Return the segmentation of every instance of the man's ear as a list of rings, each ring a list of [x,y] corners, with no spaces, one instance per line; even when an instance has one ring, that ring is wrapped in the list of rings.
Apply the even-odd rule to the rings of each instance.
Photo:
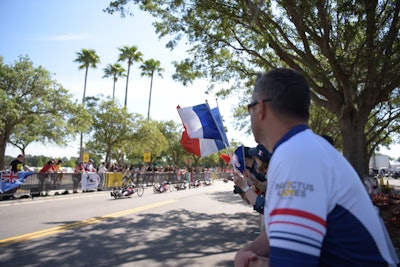
[[[270,112],[269,108],[265,102],[259,101],[261,102],[257,105],[259,106],[257,110],[256,108],[256,114],[260,120],[264,120],[265,118],[268,114],[268,112]]]

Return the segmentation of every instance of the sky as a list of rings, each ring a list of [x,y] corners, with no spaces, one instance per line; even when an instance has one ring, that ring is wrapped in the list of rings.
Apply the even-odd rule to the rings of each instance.
[[[171,76],[175,72],[171,61],[184,59],[187,55],[183,46],[173,51],[164,47],[168,39],[159,39],[155,33],[152,23],[153,19],[149,14],[136,10],[134,17],[128,16],[121,18],[118,13],[111,15],[101,11],[109,5],[110,0],[70,0],[66,1],[56,0],[0,0],[0,32],[1,36],[0,47],[0,54],[4,59],[5,64],[13,63],[21,56],[27,55],[33,63],[35,67],[42,66],[52,74],[52,78],[73,94],[76,99],[81,100],[83,95],[84,79],[84,70],[78,70],[78,63],[73,62],[77,57],[76,53],[84,49],[94,49],[99,56],[101,62],[96,69],[89,68],[86,92],[86,96],[95,96],[99,94],[112,96],[112,90],[113,82],[112,78],[103,78],[106,65],[116,63],[119,55],[118,47],[135,45],[142,54],[145,60],[152,58],[160,61],[165,71],[162,78],[155,75],[153,83],[150,117],[155,120],[161,121],[172,120],[182,123],[176,109],[177,104],[182,107],[191,106],[203,103],[207,100],[211,108],[217,106],[216,97],[212,95],[206,95],[207,81],[196,81],[193,85],[185,86],[178,82],[172,80]],[[139,113],[147,117],[148,104],[150,87],[150,78],[140,76],[139,62],[131,66],[127,107],[129,112]],[[235,131],[232,125],[232,109],[237,101],[235,97],[226,100],[218,99],[218,105],[225,122],[228,139],[233,139],[247,146],[256,146],[255,142],[251,135]],[[27,146],[26,154],[47,156],[56,158],[78,156],[79,146],[79,135],[74,142],[65,147],[60,147],[53,144],[44,145],[39,143]],[[116,84],[115,97],[124,105],[126,78],[119,78]],[[20,150],[9,145],[6,150],[6,155],[17,156]],[[127,62],[121,62],[122,66],[127,70]]]
[[[126,45],[130,46],[135,45],[142,53],[145,60],[151,58],[161,61],[161,66],[166,71],[162,73],[163,77],[154,76],[150,115],[152,119],[160,121],[173,120],[180,123],[181,121],[176,110],[177,105],[184,107],[204,103],[207,99],[211,108],[216,106],[215,96],[204,94],[207,87],[207,81],[197,81],[186,87],[180,83],[173,81],[171,77],[174,71],[172,61],[184,59],[187,55],[183,46],[172,51],[164,47],[168,39],[159,39],[156,34],[152,25],[153,19],[149,14],[134,10],[135,16],[122,18],[117,14],[111,15],[101,11],[108,6],[110,0],[70,0],[66,1],[56,0],[0,0],[0,54],[4,59],[5,64],[13,63],[21,56],[27,55],[32,61],[35,67],[42,66],[52,74],[52,78],[70,91],[76,99],[81,100],[83,95],[84,77],[84,70],[78,70],[78,64],[73,62],[76,58],[76,53],[84,49],[94,49],[100,58],[101,62],[96,69],[89,69],[86,96],[95,96],[99,94],[112,96],[112,90],[113,82],[111,78],[104,78],[104,68],[109,64],[113,64],[117,62],[119,52],[118,48]],[[128,111],[141,114],[146,118],[147,114],[150,83],[150,78],[140,76],[139,64],[134,64],[131,68],[128,97]],[[232,123],[234,121],[232,109],[237,104],[237,100],[234,96],[229,99],[223,100],[219,99],[218,104],[225,123],[228,139],[232,139],[251,147],[256,145],[252,136],[234,129]],[[26,154],[35,155],[42,155],[55,158],[64,157],[77,157],[79,149],[79,135],[75,140],[66,147],[60,147],[54,144],[45,145],[38,143],[27,146]],[[125,78],[120,78],[116,84],[115,96],[123,106],[125,95]],[[390,146],[390,150],[382,148],[380,152],[394,158],[400,157],[400,144]],[[9,145],[6,150],[6,155],[17,156],[21,151]],[[126,69],[126,61],[120,64]]]

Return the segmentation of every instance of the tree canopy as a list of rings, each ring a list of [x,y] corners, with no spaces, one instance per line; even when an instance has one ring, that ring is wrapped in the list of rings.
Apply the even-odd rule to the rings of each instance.
[[[0,108],[2,112],[0,123],[0,169],[4,169],[4,158],[6,146],[9,142],[19,147],[22,151],[31,142],[35,141],[45,143],[53,142],[62,145],[77,129],[76,121],[78,121],[77,117],[81,116],[80,105],[72,101],[72,95],[52,78],[49,72],[40,66],[36,68],[30,58],[21,56],[13,64],[5,65],[1,56],[0,59]]]
[[[342,142],[343,153],[361,177],[368,172],[368,161],[373,147],[399,129],[398,120],[400,115],[398,108],[400,74],[398,70],[400,62],[399,19],[400,2],[391,0],[359,1],[342,0],[332,1],[271,1],[223,0],[207,1],[115,0],[104,10],[110,13],[119,12],[123,15],[131,13],[128,4],[134,4],[155,17],[154,27],[159,36],[171,38],[166,46],[173,49],[183,41],[188,48],[188,58],[175,62],[176,72],[173,77],[186,85],[197,78],[208,78],[213,83],[228,82],[230,87],[219,89],[216,93],[222,96],[234,93],[243,96],[238,108],[249,98],[256,73],[265,71],[278,67],[290,67],[303,73],[307,79],[312,91],[312,102],[324,108],[335,115]],[[211,84],[210,88],[216,88]]]

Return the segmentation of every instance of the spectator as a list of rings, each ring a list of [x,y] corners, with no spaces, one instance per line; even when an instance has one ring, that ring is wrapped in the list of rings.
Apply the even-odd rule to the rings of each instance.
[[[96,170],[93,164],[94,163],[92,159],[90,159],[85,166],[85,170],[88,172],[96,172]]]
[[[396,266],[398,259],[383,222],[373,204],[358,175],[347,160],[328,142],[308,128],[310,97],[310,91],[305,78],[296,71],[282,68],[270,71],[257,78],[252,97],[252,101],[248,106],[254,139],[272,153],[267,173],[268,181],[265,203],[265,230],[252,242],[239,250],[235,257],[235,267],[254,265],[260,266]]]
[[[30,170],[24,163],[24,157],[21,153],[20,155],[18,155],[16,159],[14,159],[10,164],[12,173],[13,172],[18,172],[24,170]]]
[[[57,172],[63,172],[62,167],[62,160],[60,160],[62,159],[58,160],[55,166]]]
[[[42,167],[42,169],[38,172],[41,173],[53,173],[57,171],[56,166],[53,164],[55,163],[54,159],[49,161]]]
[[[266,185],[266,174],[270,158],[270,154],[263,145],[259,144],[256,147],[249,149],[249,155],[255,158],[255,165],[252,172],[254,174],[255,180],[253,177],[253,181],[258,189],[264,193],[265,193]]]
[[[73,193],[78,193],[77,189],[80,181],[81,181],[81,177],[83,172],[85,172],[85,166],[83,162],[79,162],[75,167],[74,169],[74,173],[75,173],[73,177]]]
[[[253,156],[257,163],[256,166],[256,170],[247,165],[244,175],[247,181],[236,176],[234,180],[236,186],[238,186],[243,192],[242,197],[248,200],[247,202],[252,205],[253,205],[253,209],[263,215],[264,210],[264,206],[265,198],[264,198],[266,187],[266,173],[270,157],[268,152],[263,145],[257,145],[257,147],[252,148],[248,150],[248,156]],[[253,188],[249,187],[249,182],[254,184]],[[264,178],[260,180],[255,177],[261,177]],[[255,170],[259,175],[254,175]],[[249,172],[252,168],[253,173]]]
[[[98,167],[98,173],[106,173],[108,171],[105,165],[105,162],[102,162]]]

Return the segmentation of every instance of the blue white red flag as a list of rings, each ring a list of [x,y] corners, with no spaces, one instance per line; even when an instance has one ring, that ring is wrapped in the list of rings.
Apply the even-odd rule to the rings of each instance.
[[[25,180],[31,175],[36,173],[34,172],[26,172],[20,171],[22,172],[0,172],[0,178],[1,184],[0,189],[0,193],[4,193],[13,189],[17,188],[25,182]]]
[[[197,155],[199,157],[204,157],[210,155],[223,149],[226,147],[221,140],[208,139],[194,138],[190,138],[187,133],[188,132],[184,131],[181,138],[180,142],[187,152]]]
[[[228,142],[225,131],[219,111],[217,107],[210,111],[209,105],[206,103],[190,107],[180,108],[178,105],[177,109],[182,121],[185,130],[182,134],[181,143],[184,148],[190,153],[192,153],[200,157],[204,157],[216,152],[227,147],[228,146]]]
[[[243,175],[245,168],[245,158],[244,147],[245,146],[241,145],[235,151],[231,159],[231,164],[235,166],[235,168],[241,172]]]
[[[211,108],[211,112],[215,120],[217,126],[220,131],[220,132],[222,139],[223,143],[228,147],[229,147],[229,143],[225,130],[223,123],[221,113],[220,115],[219,109],[220,108],[216,107],[212,109]]]

